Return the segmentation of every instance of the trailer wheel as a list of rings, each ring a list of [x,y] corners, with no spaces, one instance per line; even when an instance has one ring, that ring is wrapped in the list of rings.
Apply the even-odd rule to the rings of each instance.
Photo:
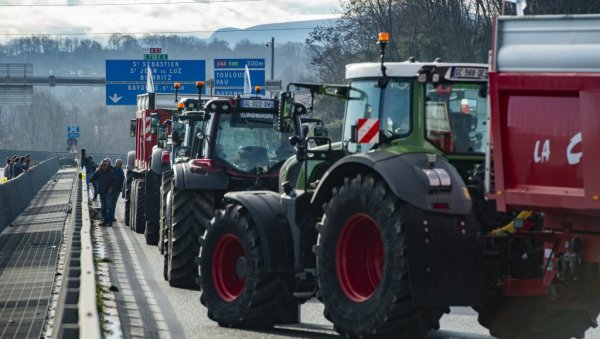
[[[125,225],[129,226],[130,224],[130,217],[131,195],[131,190],[132,186],[133,176],[128,174],[126,180],[125,196],[125,200],[124,217]]]
[[[136,179],[137,185],[136,183],[135,206],[131,212],[134,216],[133,229],[136,233],[144,233],[146,220],[145,215],[145,203],[146,195],[144,182],[140,179]]]
[[[136,211],[137,207],[136,206],[137,196],[138,184],[138,180],[133,179],[131,185],[131,193],[130,198],[131,202],[130,209],[129,226],[131,230],[134,230],[135,228],[136,217],[136,213],[130,211]]]
[[[319,294],[325,306],[324,314],[326,318],[333,322],[335,330],[348,337],[364,337],[377,336],[401,338],[422,337],[428,330],[439,327],[439,320],[443,313],[444,309],[425,309],[412,306],[409,281],[406,229],[406,214],[413,207],[397,199],[382,180],[369,176],[359,175],[350,180],[346,178],[343,185],[334,190],[332,198],[326,206],[322,222],[318,225],[319,237],[316,250],[317,262],[317,278],[320,289]]]
[[[161,254],[164,254],[165,234],[165,225],[167,213],[166,214],[167,206],[167,201],[169,190],[170,192],[171,181],[173,178],[173,172],[174,171],[170,170],[163,173],[161,182],[160,193],[160,206],[159,231],[158,248]]]
[[[170,232],[170,240],[168,244],[167,262],[168,266],[167,271],[169,284],[174,287],[197,288],[198,267],[195,261],[199,254],[200,244],[200,238],[204,235],[207,224],[214,214],[215,198],[215,192],[195,190],[187,190],[176,188],[172,185],[171,189],[172,199],[172,220]]]
[[[265,271],[262,244],[253,220],[242,206],[230,203],[224,210],[218,210],[210,224],[201,248],[200,265],[201,303],[208,308],[208,317],[222,326],[245,328],[271,328],[275,323],[297,321],[297,304],[293,297],[293,273],[270,273]]]

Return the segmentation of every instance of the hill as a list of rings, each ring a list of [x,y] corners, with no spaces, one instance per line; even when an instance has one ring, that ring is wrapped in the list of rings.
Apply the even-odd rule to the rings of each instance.
[[[242,40],[246,39],[252,42],[269,42],[272,36],[275,38],[276,43],[295,42],[300,42],[304,43],[309,34],[315,27],[330,26],[334,24],[337,19],[327,19],[323,20],[316,20],[278,23],[253,26],[245,29],[231,28],[223,28],[216,31],[209,37],[208,41],[221,40],[226,41],[232,46]]]

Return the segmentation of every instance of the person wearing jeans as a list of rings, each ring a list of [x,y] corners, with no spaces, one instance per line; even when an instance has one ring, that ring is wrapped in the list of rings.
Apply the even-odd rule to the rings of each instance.
[[[90,182],[97,182],[98,192],[100,196],[102,222],[99,226],[112,226],[114,218],[113,197],[113,187],[118,179],[115,172],[110,165],[111,161],[107,158],[104,158],[101,163],[90,179]]]

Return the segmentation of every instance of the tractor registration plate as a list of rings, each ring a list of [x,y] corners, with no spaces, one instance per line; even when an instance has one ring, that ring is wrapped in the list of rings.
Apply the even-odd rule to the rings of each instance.
[[[247,99],[242,99],[239,105],[243,108],[256,108],[273,109],[274,107],[274,101],[272,100],[267,100]]]
[[[486,68],[466,67],[454,67],[451,74],[452,78],[463,79],[480,79],[485,80],[488,76],[488,71]]]

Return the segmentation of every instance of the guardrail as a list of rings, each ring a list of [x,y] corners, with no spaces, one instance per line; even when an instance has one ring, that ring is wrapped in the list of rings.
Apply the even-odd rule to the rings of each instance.
[[[24,211],[35,196],[39,191],[58,171],[59,163],[57,158],[52,158],[32,167],[32,171],[23,173],[17,177],[3,184],[0,184],[0,232],[4,230],[12,221]]]
[[[91,227],[92,223],[89,214],[88,195],[85,176],[75,184],[72,210],[73,212],[69,229],[70,233],[69,240],[66,244],[66,257],[64,263],[64,279],[61,285],[58,300],[54,325],[56,329],[51,337],[55,339],[64,338],[74,338],[97,339],[102,338],[100,320],[97,304],[96,275],[91,234]]]

